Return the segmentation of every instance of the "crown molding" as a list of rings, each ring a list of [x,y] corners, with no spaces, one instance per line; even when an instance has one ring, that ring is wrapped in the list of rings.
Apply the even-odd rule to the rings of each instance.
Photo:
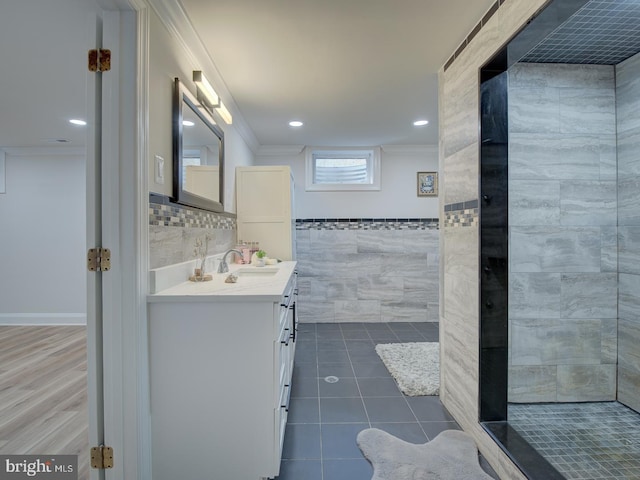
[[[256,154],[260,148],[257,138],[245,120],[236,104],[234,99],[216,65],[190,20],[181,3],[175,0],[146,0],[155,12],[161,21],[187,53],[193,65],[197,65],[207,76],[233,117],[233,123],[231,127],[236,129],[253,153]],[[224,122],[221,126],[226,127]]]

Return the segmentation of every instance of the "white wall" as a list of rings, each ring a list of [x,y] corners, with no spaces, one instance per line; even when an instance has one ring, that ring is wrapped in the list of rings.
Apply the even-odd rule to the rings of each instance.
[[[295,205],[297,218],[438,218],[438,197],[417,197],[417,172],[438,171],[438,152],[436,146],[383,146],[381,154],[381,191],[325,192],[305,192],[305,156],[303,147],[272,146],[261,148],[255,160],[257,165],[290,165],[295,179]]]
[[[192,81],[192,70],[202,70],[211,78],[205,67],[211,61],[207,59],[198,60],[194,51],[186,49],[176,35],[169,32],[156,13],[151,9],[150,16],[149,78],[149,190],[154,193],[172,195],[172,114],[173,82],[176,77],[195,95],[195,86]],[[235,167],[253,164],[253,153],[234,125],[227,125],[220,120],[220,126],[225,134],[225,150],[224,199],[225,211],[235,213]],[[164,158],[164,184],[155,183],[154,158],[156,154]]]
[[[74,153],[61,155],[54,150],[12,149],[6,153],[6,193],[0,195],[0,218],[2,222],[0,233],[0,324],[13,324],[86,323],[86,241],[85,156]]]

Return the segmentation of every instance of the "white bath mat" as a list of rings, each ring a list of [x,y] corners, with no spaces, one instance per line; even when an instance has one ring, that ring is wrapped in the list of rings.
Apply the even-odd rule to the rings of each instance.
[[[411,343],[400,343],[380,344],[376,345],[375,350],[404,394],[410,396],[439,395],[439,342],[413,342]]]
[[[483,471],[478,460],[478,451],[475,443],[471,436],[461,431],[453,430],[447,430],[442,432],[431,441],[424,444],[414,444],[406,442],[384,431],[374,428],[369,428],[360,432],[357,437],[357,443],[364,455],[372,464],[374,471],[372,480],[492,480],[492,477]]]

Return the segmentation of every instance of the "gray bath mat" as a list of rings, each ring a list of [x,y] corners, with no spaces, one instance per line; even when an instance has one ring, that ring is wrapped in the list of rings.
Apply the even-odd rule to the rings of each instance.
[[[410,396],[439,395],[439,342],[414,342],[412,343],[402,343],[380,344],[376,345],[375,350],[393,377],[404,394]]]
[[[492,477],[485,473],[479,465],[477,448],[471,436],[461,431],[455,430],[447,430],[442,432],[431,441],[424,444],[413,444],[402,440],[384,431],[374,428],[369,428],[360,432],[357,437],[357,443],[364,455],[372,464],[374,471],[372,480],[492,480]]]

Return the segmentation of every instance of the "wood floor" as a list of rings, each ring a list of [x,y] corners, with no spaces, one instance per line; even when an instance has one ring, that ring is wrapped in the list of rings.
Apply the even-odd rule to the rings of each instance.
[[[89,478],[87,399],[87,377],[86,326],[0,326],[0,454],[61,454],[78,455],[79,479],[84,480]]]

